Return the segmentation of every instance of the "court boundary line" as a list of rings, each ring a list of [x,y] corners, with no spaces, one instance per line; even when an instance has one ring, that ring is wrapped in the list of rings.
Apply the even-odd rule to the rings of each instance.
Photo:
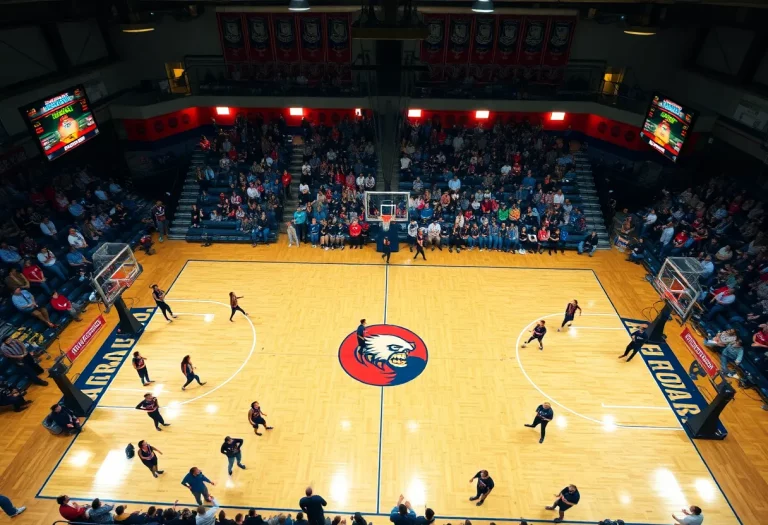
[[[714,473],[703,456],[696,443],[687,431],[684,432],[706,469],[737,520],[739,524],[743,525],[743,522],[733,506],[731,502]],[[606,290],[599,278],[596,272],[592,270],[593,275],[605,294],[614,310],[621,320],[624,327],[628,335],[632,335],[624,322],[625,318],[620,315],[618,310]],[[651,378],[655,380],[651,371],[643,358],[643,363]],[[667,401],[671,409],[674,410],[671,403],[671,400],[667,398]],[[670,345],[670,350],[676,359],[677,357]],[[649,323],[652,321],[644,321]]]
[[[564,410],[587,421],[603,426],[606,423],[580,413],[564,405],[542,390],[529,376],[520,358],[520,345],[521,339],[528,328],[540,319],[553,317],[562,315],[561,312],[539,316],[525,325],[518,336],[515,343],[515,359],[521,372],[527,381],[544,397]],[[621,424],[614,423],[616,428],[639,430],[684,431],[683,427],[671,427]],[[582,314],[585,316],[609,316],[613,318],[614,314],[606,314],[602,313],[592,314]],[[623,323],[619,316],[618,321]]]
[[[376,497],[376,514],[380,512],[381,483],[382,469],[383,429],[384,399],[384,387],[380,386],[380,410],[379,431],[378,454],[377,496]],[[384,297],[383,324],[387,324],[388,300],[388,287],[389,267],[386,265],[385,270]]]
[[[522,519],[530,523],[552,523],[552,519],[531,518],[487,517],[457,516],[448,515],[444,516],[436,514],[435,518],[441,520],[464,520],[490,522],[516,522]],[[257,511],[281,512],[294,514],[298,512],[297,508],[286,508],[253,506],[219,505],[220,509],[227,509],[244,510],[252,508]],[[168,506],[174,506],[173,502],[133,500],[124,500],[110,500],[120,504]],[[565,519],[562,523],[568,523],[580,525],[594,525],[597,521],[573,520]],[[655,523],[645,522],[631,522],[625,520],[625,525],[668,525],[668,521]],[[325,513],[345,516],[354,512],[347,510],[343,511],[323,509]],[[390,517],[390,513],[361,513],[365,516]],[[191,503],[179,502],[179,506],[183,507],[196,508],[198,503]],[[41,496],[37,499],[55,500],[56,496]],[[88,502],[90,499],[72,497],[72,501],[79,501]]]

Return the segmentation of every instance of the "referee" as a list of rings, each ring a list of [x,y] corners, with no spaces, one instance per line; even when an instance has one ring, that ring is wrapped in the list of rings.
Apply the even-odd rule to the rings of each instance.
[[[153,284],[151,287],[153,291],[152,290],[152,294],[157,306],[159,307],[163,315],[168,322],[172,322],[172,319],[168,317],[167,313],[170,313],[172,318],[177,318],[177,315],[173,314],[173,313],[170,307],[165,301],[165,292],[159,288],[157,284]]]
[[[539,443],[543,443],[545,436],[545,430],[549,422],[552,421],[554,415],[550,403],[545,402],[537,407],[535,417],[532,424],[525,424],[526,427],[533,428],[541,424],[541,435]]]
[[[625,357],[631,352],[627,360],[627,362],[631,361],[634,356],[641,350],[643,345],[648,337],[644,329],[639,329],[631,334],[631,341],[627,346],[624,353],[617,357],[620,359]]]

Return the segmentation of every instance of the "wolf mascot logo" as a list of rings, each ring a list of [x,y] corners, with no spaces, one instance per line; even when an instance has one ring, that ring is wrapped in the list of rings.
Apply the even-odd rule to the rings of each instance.
[[[366,329],[365,344],[358,347],[356,333],[346,336],[339,349],[339,361],[346,373],[358,381],[375,386],[394,386],[406,383],[418,377],[425,368],[428,360],[428,351],[422,339],[408,329],[394,325],[368,325]]]

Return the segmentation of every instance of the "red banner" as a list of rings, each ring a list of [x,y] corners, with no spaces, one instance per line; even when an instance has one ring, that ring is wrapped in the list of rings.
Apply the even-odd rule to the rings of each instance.
[[[544,50],[543,63],[546,66],[562,67],[567,64],[576,23],[576,19],[572,17],[554,17],[550,22]]]
[[[709,377],[713,377],[717,375],[718,371],[718,367],[705,350],[700,345],[688,328],[687,327],[681,332],[681,337],[691,353],[702,368]]]
[[[336,14],[330,13],[326,15],[327,57],[328,62],[335,63],[350,63],[352,59],[350,23],[350,19],[349,14],[345,13]]]
[[[522,30],[523,21],[522,17],[514,16],[500,16],[498,19],[497,32],[495,40],[495,45],[493,61],[496,65],[507,66],[518,64],[518,60]]]
[[[445,60],[446,64],[466,64],[469,62],[471,42],[472,42],[473,15],[450,15],[449,20],[447,38],[447,48]]]
[[[296,25],[293,15],[289,14],[271,14],[272,21],[274,45],[276,56],[276,61],[286,63],[295,63],[299,61],[299,50],[297,38]],[[279,65],[277,69],[283,69]]]
[[[438,14],[429,14],[424,16],[424,22],[427,26],[428,30],[428,35],[422,42],[420,56],[421,61],[427,64],[443,64],[445,60],[446,28],[447,19],[446,15]]]
[[[274,52],[271,35],[269,14],[257,14],[249,13],[245,17],[248,39],[248,57],[250,62],[257,63],[265,63],[274,61]]]
[[[76,359],[90,342],[106,324],[105,318],[101,315],[96,318],[66,353],[67,358],[72,362]]]
[[[522,38],[519,62],[524,65],[529,66],[536,66],[541,65],[544,49],[545,40],[547,33],[549,17],[526,17],[524,27],[522,34]]]
[[[495,36],[497,31],[497,17],[490,16],[478,16],[475,20],[470,53],[470,61],[472,65],[491,64],[493,61],[493,56]]]
[[[243,15],[231,13],[218,13],[218,21],[221,43],[225,62],[229,63],[244,62],[248,60],[247,48],[243,25]]]
[[[323,14],[303,14],[297,16],[299,32],[300,54],[302,62],[307,63],[325,63],[325,53],[323,23]]]

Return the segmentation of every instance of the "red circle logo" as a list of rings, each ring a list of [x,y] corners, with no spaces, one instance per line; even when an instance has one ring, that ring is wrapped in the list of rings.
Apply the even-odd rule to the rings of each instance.
[[[422,339],[410,330],[396,325],[380,324],[365,327],[365,343],[359,348],[356,332],[349,334],[342,342],[339,349],[339,362],[346,373],[357,381],[374,386],[394,386],[404,384],[418,377],[426,367],[428,359],[428,350]]]

